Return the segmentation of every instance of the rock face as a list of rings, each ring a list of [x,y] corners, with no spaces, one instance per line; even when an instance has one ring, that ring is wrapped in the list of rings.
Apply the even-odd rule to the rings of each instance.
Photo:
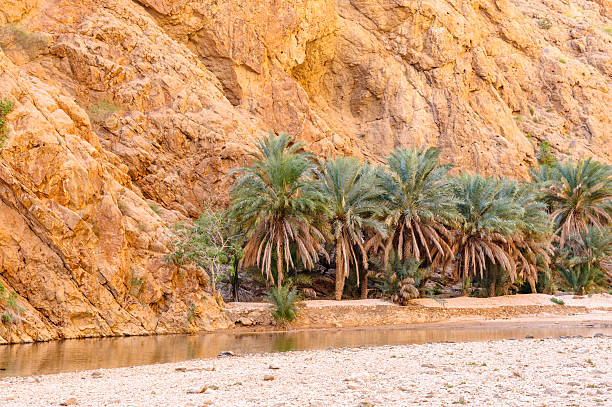
[[[462,168],[497,175],[525,176],[542,141],[549,142],[557,156],[592,156],[611,161],[612,6],[609,1],[445,0],[295,0],[281,1],[235,0],[7,0],[0,11],[0,98],[16,103],[8,118],[8,135],[0,159],[0,283],[18,294],[17,302],[23,309],[20,322],[0,325],[0,343],[68,337],[174,332],[225,327],[231,324],[211,294],[207,276],[194,269],[174,267],[163,260],[171,247],[171,224],[199,214],[203,201],[226,202],[230,169],[245,162],[250,141],[270,130],[290,132],[319,155],[353,154],[378,163],[394,147],[433,145],[442,148],[445,160]]]

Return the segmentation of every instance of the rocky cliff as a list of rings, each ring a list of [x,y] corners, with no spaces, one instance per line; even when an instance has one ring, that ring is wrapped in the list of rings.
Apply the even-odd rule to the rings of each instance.
[[[446,161],[487,174],[525,176],[542,142],[548,142],[557,156],[594,156],[605,161],[612,160],[611,136],[612,122],[612,3],[608,0],[269,0],[4,0],[0,13],[0,99],[15,103],[7,118],[8,135],[0,155],[0,284],[19,295],[20,321],[0,325],[0,343],[68,337],[175,332],[226,327],[231,323],[210,293],[208,277],[195,269],[175,267],[163,260],[171,246],[171,224],[199,214],[203,200],[226,201],[229,169],[244,162],[250,140],[270,130],[290,132],[319,155],[353,154],[377,162],[393,147],[432,145],[441,147]]]

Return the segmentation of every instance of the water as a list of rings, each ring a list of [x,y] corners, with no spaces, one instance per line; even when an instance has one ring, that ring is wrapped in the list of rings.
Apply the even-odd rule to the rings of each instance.
[[[536,338],[580,335],[591,336],[597,333],[612,335],[612,324],[602,321],[587,322],[553,322],[537,323],[471,322],[435,324],[388,328],[333,329],[256,333],[237,333],[223,332],[207,334],[84,339],[55,341],[44,343],[22,344],[0,346],[0,377],[15,376],[27,376],[105,368],[111,368],[180,361],[217,356],[222,351],[231,351],[237,354],[276,352],[344,347],[395,345],[431,342],[450,342],[483,341],[515,338],[522,339],[529,334]]]

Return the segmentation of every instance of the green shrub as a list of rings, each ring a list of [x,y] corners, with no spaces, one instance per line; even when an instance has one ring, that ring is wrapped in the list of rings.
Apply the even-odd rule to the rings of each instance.
[[[141,278],[137,277],[132,271],[132,275],[131,275],[129,284],[130,288],[130,294],[138,298],[142,292],[144,288],[144,282]]]
[[[93,123],[99,124],[103,122],[115,112],[123,110],[123,108],[115,103],[111,100],[107,99],[99,99],[86,110],[90,118]]]
[[[547,30],[551,28],[552,28],[553,25],[551,20],[547,17],[545,17],[540,19],[539,19],[537,24],[540,29],[544,29]]]
[[[286,285],[280,288],[273,286],[269,291],[267,299],[274,307],[273,318],[278,322],[282,324],[288,323],[294,321],[297,315],[300,298],[295,288],[293,288],[289,285]]]
[[[19,315],[23,312],[23,308],[17,304],[17,293],[13,291],[9,293],[3,285],[4,284],[0,283],[0,321],[5,324],[8,323],[12,323],[18,321]]]
[[[43,34],[37,33],[30,33],[20,27],[16,24],[8,24],[0,27],[0,46],[4,51],[8,51],[12,49],[16,49],[24,51],[31,57],[33,58],[39,55],[45,51],[49,44],[49,38]]]
[[[376,273],[375,285],[380,292],[386,297],[400,304],[406,304],[410,299],[425,296],[426,293],[425,284],[430,274],[430,269],[420,267],[421,262],[412,257],[405,260],[400,259],[397,252],[393,251],[390,257],[389,262],[382,272]]]
[[[7,99],[2,99],[4,100],[0,100],[0,150],[3,146],[8,136],[8,130],[6,127],[6,116],[13,110],[14,106],[13,102],[12,102]]]
[[[565,64],[567,63],[567,59],[563,57],[559,57],[558,60],[561,63]]]
[[[542,141],[540,145],[537,159],[539,164],[542,166],[551,166],[557,161],[555,157],[552,152],[552,146],[546,141]]]
[[[559,299],[555,297],[551,297],[550,300],[552,302],[558,305],[565,305],[565,302],[561,299]]]

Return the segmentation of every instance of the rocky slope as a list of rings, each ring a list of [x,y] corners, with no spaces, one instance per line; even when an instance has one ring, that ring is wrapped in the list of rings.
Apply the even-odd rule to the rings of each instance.
[[[19,324],[0,324],[0,342],[103,335],[173,332],[222,327],[231,324],[210,294],[208,278],[197,270],[176,268],[163,260],[171,241],[171,224],[199,214],[203,200],[226,201],[229,169],[244,162],[250,140],[268,131],[288,131],[320,155],[353,154],[377,162],[393,147],[431,145],[442,147],[445,159],[463,168],[493,174],[524,176],[542,141],[549,142],[557,156],[592,156],[611,161],[612,3],[608,0],[587,1],[465,0],[294,0],[280,1],[234,0],[5,0],[0,13],[0,98],[16,103],[8,118],[8,135],[0,159],[0,283],[19,294],[18,303],[24,309]]]

